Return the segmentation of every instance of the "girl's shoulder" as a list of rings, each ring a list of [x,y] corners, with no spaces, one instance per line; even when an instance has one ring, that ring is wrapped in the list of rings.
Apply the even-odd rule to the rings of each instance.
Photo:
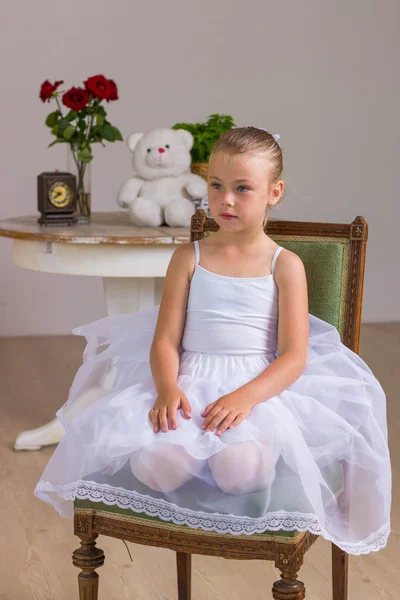
[[[305,271],[303,262],[298,255],[288,249],[282,248],[276,259],[275,270],[275,279],[278,285],[281,284],[285,284],[287,281],[300,280],[305,278]]]
[[[195,246],[193,242],[188,242],[178,246],[174,251],[170,261],[169,269],[175,272],[179,270],[181,272],[183,271],[187,273],[190,281],[193,274],[195,267]]]
[[[272,254],[272,261],[274,273],[278,276],[289,276],[295,272],[304,270],[304,266],[302,260],[298,255],[278,244],[270,237],[267,234],[265,237],[268,242],[267,249],[268,255]]]
[[[177,247],[174,251],[173,256],[175,256],[181,259],[185,260],[190,258],[190,256],[194,256],[195,252],[194,248],[195,246],[194,242],[187,242],[177,246]]]

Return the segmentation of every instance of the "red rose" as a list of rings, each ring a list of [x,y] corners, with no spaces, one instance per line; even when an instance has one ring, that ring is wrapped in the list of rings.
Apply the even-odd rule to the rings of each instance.
[[[86,91],[101,99],[110,99],[111,88],[110,81],[102,75],[97,75],[92,77],[91,77],[86,81],[84,83]]]
[[[72,87],[69,91],[64,94],[62,98],[63,104],[69,108],[77,112],[85,108],[89,101],[89,96],[86,90],[79,88]]]
[[[49,80],[47,80],[42,84],[39,96],[44,103],[47,99],[49,102],[53,94],[57,89],[60,85],[64,83],[63,81],[57,81],[53,84],[51,84]]]
[[[110,87],[111,89],[109,97],[107,98],[107,102],[112,101],[118,100],[118,90],[117,86],[113,80],[109,80]]]

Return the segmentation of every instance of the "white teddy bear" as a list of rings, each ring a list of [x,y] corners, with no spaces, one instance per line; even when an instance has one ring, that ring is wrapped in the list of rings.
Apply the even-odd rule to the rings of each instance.
[[[191,173],[190,168],[191,158],[190,151],[193,145],[193,137],[186,129],[175,130],[167,128],[159,128],[146,133],[134,133],[127,139],[128,146],[133,154],[133,167],[135,176],[131,178],[123,185],[118,194],[117,199],[119,206],[129,209],[131,219],[135,225],[156,227],[165,223],[170,226],[189,226],[193,214],[196,208],[194,201],[203,199],[207,193],[207,183],[203,178]]]

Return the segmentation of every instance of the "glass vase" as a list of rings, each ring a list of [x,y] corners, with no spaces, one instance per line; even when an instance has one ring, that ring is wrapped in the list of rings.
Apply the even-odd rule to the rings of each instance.
[[[67,157],[67,170],[76,176],[77,186],[77,206],[76,211],[74,214],[78,223],[89,223],[91,218],[91,163],[78,160],[78,149],[68,144]]]

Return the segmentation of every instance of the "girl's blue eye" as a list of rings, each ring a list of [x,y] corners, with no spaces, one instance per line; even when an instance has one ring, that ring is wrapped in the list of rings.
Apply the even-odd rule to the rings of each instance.
[[[237,190],[238,189],[241,193],[242,192],[248,191],[248,188],[245,186],[238,186]]]
[[[212,186],[211,187],[215,188],[216,189],[221,189],[222,186],[220,185],[222,184],[214,183],[210,185]]]

